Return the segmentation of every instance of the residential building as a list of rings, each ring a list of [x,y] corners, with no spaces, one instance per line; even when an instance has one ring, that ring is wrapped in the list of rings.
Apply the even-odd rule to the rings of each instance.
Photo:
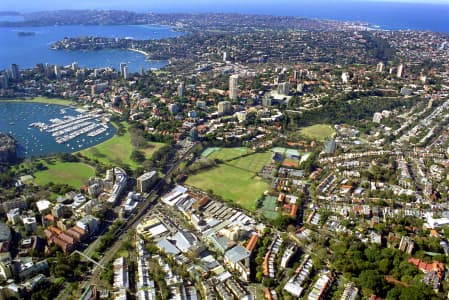
[[[400,250],[407,253],[408,254],[412,254],[414,247],[414,242],[411,238],[406,236],[402,236],[399,246],[399,250]]]
[[[11,78],[14,80],[18,80],[20,76],[19,68],[17,64],[11,64]]]
[[[333,276],[330,272],[325,274],[321,274],[317,281],[315,283],[313,287],[311,292],[309,294],[307,299],[310,300],[320,300],[325,299],[326,296],[333,282]]]
[[[303,261],[296,271],[294,276],[289,279],[283,289],[295,297],[300,297],[303,292],[305,288],[304,283],[308,280],[310,273],[312,269],[312,260],[309,255],[306,255]]]
[[[95,234],[97,232],[98,226],[99,224],[98,219],[93,216],[89,215],[88,215],[83,218],[79,220],[76,222],[76,226],[89,233],[89,235]]]
[[[92,85],[91,88],[91,96],[94,96],[105,91],[109,86],[109,83],[107,82],[103,82],[105,83],[100,83]]]
[[[340,299],[343,300],[354,300],[358,299],[358,293],[359,289],[357,288],[353,282],[346,283],[344,291]]]
[[[128,67],[126,64],[123,68],[122,75],[123,79],[127,80],[129,77],[128,71]]]
[[[238,75],[231,75],[229,79],[229,98],[233,100],[236,100],[238,97]]]
[[[270,107],[272,104],[272,98],[271,98],[267,96],[266,96],[262,98],[262,105],[265,107]]]
[[[231,110],[231,103],[228,101],[222,101],[218,103],[218,113],[221,114],[226,114],[230,112]]]
[[[9,88],[8,87],[8,77],[5,75],[0,75],[0,88],[5,89]]]
[[[384,64],[383,62],[379,62],[377,65],[376,70],[376,72],[381,73],[383,73],[384,69]]]
[[[113,285],[114,293],[116,297],[114,298],[117,299],[123,299],[123,300],[127,299],[126,295],[126,291],[129,287],[129,282],[128,265],[125,257],[118,257],[113,263],[114,274]]]
[[[396,76],[397,78],[401,78],[403,77],[404,65],[402,64],[400,64],[397,69]]]
[[[290,88],[290,84],[287,82],[283,82],[278,85],[278,94],[287,96],[288,94],[289,96]]]
[[[114,184],[112,188],[110,197],[107,201],[112,204],[115,204],[126,187],[128,179],[128,177],[126,173],[122,168],[117,167],[113,168],[115,169],[109,170],[109,178],[112,174],[112,176],[114,180]],[[108,172],[107,174],[107,179],[108,177]]]
[[[375,114],[374,112],[373,118],[373,122],[376,123],[380,124],[383,118],[383,117],[382,113],[378,112],[376,112]]]
[[[184,84],[182,81],[178,86],[177,91],[178,97],[181,97],[181,99],[184,95]]]
[[[158,180],[157,172],[156,171],[153,171],[145,173],[144,174],[137,178],[137,190],[142,193],[147,192],[151,191],[150,190]]]
[[[341,76],[342,81],[344,84],[348,83],[350,76],[348,72],[343,72]]]
[[[24,225],[25,231],[29,232],[30,233],[35,232],[37,228],[37,222],[35,217],[33,216],[29,216],[31,217],[24,217],[22,220],[22,221]]]
[[[20,208],[13,208],[15,209],[11,209],[7,214],[7,218],[8,222],[13,223],[11,224],[15,225],[21,220],[20,215]]]
[[[168,105],[168,109],[171,114],[177,114],[179,112],[179,108],[177,104],[176,103],[172,103]]]

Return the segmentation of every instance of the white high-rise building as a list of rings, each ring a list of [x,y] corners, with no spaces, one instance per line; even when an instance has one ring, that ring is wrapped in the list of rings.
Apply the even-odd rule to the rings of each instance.
[[[129,76],[128,72],[128,68],[127,65],[125,65],[122,70],[122,75],[125,80],[129,79],[128,78],[128,74]]]
[[[345,82],[345,84],[348,83],[350,76],[348,72],[343,72],[341,76],[341,78],[344,84]]]
[[[177,91],[178,97],[183,97],[184,95],[184,83],[180,83],[178,86]]]
[[[120,63],[120,72],[122,76],[123,77],[124,77],[125,69],[127,67],[126,63]]]
[[[378,73],[382,73],[384,69],[384,64],[383,62],[379,62],[377,65],[376,70]]]
[[[58,65],[55,65],[54,68],[54,74],[57,79],[60,79],[61,77],[61,72]]]
[[[403,70],[404,68],[403,64],[400,64],[397,69],[396,77],[398,78],[402,78],[403,74]]]
[[[238,75],[231,75],[229,81],[229,98],[233,100],[236,100],[238,97]]]

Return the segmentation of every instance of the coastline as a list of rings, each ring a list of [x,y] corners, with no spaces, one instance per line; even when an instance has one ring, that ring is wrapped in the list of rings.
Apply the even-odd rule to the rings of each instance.
[[[35,97],[32,97],[34,98],[25,98],[5,99],[0,99],[0,103],[4,102],[7,103],[37,103],[50,104],[64,106],[74,106],[77,104],[76,103],[70,100],[61,99],[57,98]]]
[[[166,65],[170,64],[169,60],[155,60],[149,59],[149,53],[142,50],[130,48],[127,48],[127,50],[138,53],[145,55],[145,61],[150,62],[166,62]],[[150,68],[150,70],[159,70],[165,66],[164,64],[164,66],[155,68]]]
[[[149,55],[149,53],[142,50],[137,49],[133,48],[127,48],[127,50],[139,53],[145,55],[147,58]]]

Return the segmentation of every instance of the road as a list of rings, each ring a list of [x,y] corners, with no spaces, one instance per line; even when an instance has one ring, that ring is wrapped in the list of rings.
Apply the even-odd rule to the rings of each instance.
[[[127,233],[133,231],[137,226],[141,220],[148,212],[150,206],[154,205],[156,200],[166,192],[165,188],[167,179],[169,179],[174,171],[175,171],[188,155],[190,155],[195,148],[195,144],[187,151],[168,169],[163,177],[159,181],[147,197],[136,209],[137,213],[126,220],[124,222],[115,233],[115,240],[113,244],[104,254],[99,263],[104,266],[110,263],[119,249],[121,248],[123,242],[128,239]],[[102,268],[95,266],[92,272],[90,280],[85,281],[82,287],[85,288],[90,285],[94,285],[98,283]],[[64,292],[59,295],[57,299],[67,299]]]

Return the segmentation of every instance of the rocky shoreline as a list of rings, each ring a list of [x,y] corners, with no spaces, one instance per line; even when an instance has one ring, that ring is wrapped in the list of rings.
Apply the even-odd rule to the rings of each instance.
[[[14,139],[8,135],[1,132],[0,133],[0,163],[6,163],[14,161],[16,158],[16,143]]]

